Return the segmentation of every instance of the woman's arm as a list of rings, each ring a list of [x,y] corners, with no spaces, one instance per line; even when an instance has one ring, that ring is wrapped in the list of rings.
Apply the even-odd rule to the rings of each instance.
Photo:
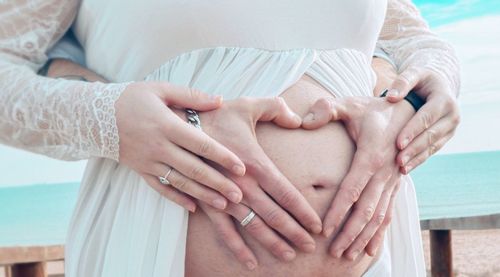
[[[193,132],[190,126],[171,111],[167,105],[176,105],[205,111],[215,109],[221,105],[221,97],[211,97],[198,91],[174,86],[164,83],[111,83],[89,82],[47,78],[36,74],[46,61],[46,52],[67,30],[74,19],[79,5],[78,0],[37,0],[37,1],[0,2],[0,142],[16,147],[60,159],[73,160],[95,157],[109,158],[127,165],[147,180],[150,185],[161,193],[169,190],[174,193],[174,189],[160,185],[156,176],[163,176],[170,166],[175,167],[181,179],[187,182],[188,176],[191,184],[187,193],[193,194],[213,205],[217,199],[225,208],[226,198],[237,203],[241,198],[241,192],[236,184],[200,160],[196,154],[213,161],[237,174],[244,174],[244,165],[237,156],[217,142],[201,132]],[[178,192],[175,199],[194,209],[194,203]],[[200,153],[203,146],[209,146],[212,152]],[[193,172],[207,172],[204,176],[191,176]],[[170,132],[171,128],[175,128],[176,132]],[[186,143],[180,146],[176,142]],[[186,160],[192,162],[186,166]]]
[[[56,158],[70,160],[85,159],[91,156],[105,157],[118,160],[119,148],[118,132],[114,118],[114,103],[128,84],[112,84],[92,83],[58,80],[37,76],[36,73],[46,61],[46,52],[66,31],[75,17],[79,2],[74,0],[66,1],[3,1],[0,5],[0,106],[0,142],[27,150]]]

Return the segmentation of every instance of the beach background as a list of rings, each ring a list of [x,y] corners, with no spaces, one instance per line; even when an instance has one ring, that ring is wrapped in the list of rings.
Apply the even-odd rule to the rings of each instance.
[[[439,177],[441,183],[451,183],[453,177],[471,186],[467,188],[465,198],[474,191],[473,186],[475,182],[489,182],[491,191],[483,192],[490,194],[492,201],[489,205],[496,205],[500,189],[500,138],[500,0],[414,0],[434,31],[441,37],[454,45],[461,62],[462,70],[462,85],[459,102],[462,116],[462,121],[453,139],[434,157],[421,168],[416,170],[414,177],[421,203],[429,200],[436,192],[434,188],[424,189],[425,185]],[[0,145],[0,246],[10,245],[47,244],[60,243],[64,241],[66,227],[77,195],[78,185],[84,170],[85,162],[62,162]],[[494,230],[483,231],[453,231],[454,263],[456,276],[500,276],[500,231]],[[463,169],[467,174],[451,176],[437,172],[431,175],[425,173],[438,165],[442,172],[457,171],[455,161],[469,158],[478,170]],[[436,215],[437,208],[426,204],[421,210],[422,217],[431,218]],[[422,232],[427,262],[429,261],[428,240],[428,232]],[[49,266],[49,271],[60,272],[63,268],[59,262]],[[440,187],[441,191],[442,195],[446,195],[446,187]],[[34,233],[31,226],[42,226]],[[8,239],[14,235],[20,240],[16,241]],[[47,220],[49,213],[51,220]],[[0,277],[3,272],[0,268]]]

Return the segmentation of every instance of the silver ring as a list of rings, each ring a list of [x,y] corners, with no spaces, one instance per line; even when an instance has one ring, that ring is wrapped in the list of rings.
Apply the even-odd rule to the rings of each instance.
[[[158,178],[161,184],[166,185],[171,185],[171,183],[168,179],[168,178],[171,173],[173,169],[174,168],[170,168],[168,172],[163,176],[159,176]]]
[[[250,213],[240,222],[241,226],[245,227],[247,225],[252,221],[255,216],[256,215],[254,211],[250,209]]]

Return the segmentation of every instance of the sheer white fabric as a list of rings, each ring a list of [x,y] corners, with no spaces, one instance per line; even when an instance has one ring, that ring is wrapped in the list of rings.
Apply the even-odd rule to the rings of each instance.
[[[426,22],[421,16],[416,6],[409,0],[393,0],[388,2],[388,7],[385,22],[380,35],[377,45],[389,54],[398,67],[398,71],[401,72],[409,68],[425,68],[433,71],[439,75],[449,87],[449,92],[458,96],[460,88],[459,62],[452,46],[435,35],[429,28]]]
[[[66,31],[74,19],[78,6],[78,1],[36,1],[27,0],[23,1],[0,1],[0,142],[9,145],[64,160],[77,160],[92,157],[105,157],[118,161],[119,145],[118,131],[116,125],[114,103],[127,84],[113,84],[91,83],[46,78],[36,75],[36,71],[47,61],[46,52]]]

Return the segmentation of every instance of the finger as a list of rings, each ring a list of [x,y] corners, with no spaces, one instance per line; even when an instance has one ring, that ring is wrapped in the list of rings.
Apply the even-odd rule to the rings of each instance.
[[[279,259],[286,262],[293,260],[296,256],[295,250],[283,239],[278,235],[257,215],[243,228],[265,248],[271,252],[275,256]],[[240,223],[251,211],[248,207],[240,204],[230,204],[226,210],[229,213]]]
[[[189,152],[173,144],[168,144],[163,148],[166,148],[163,159],[165,164],[169,164],[185,176],[190,180],[193,180],[210,188],[220,193],[232,202],[239,203],[242,198],[242,193],[239,187],[232,181],[211,166]],[[181,184],[189,185],[193,182],[186,182]],[[182,190],[188,188],[182,186]]]
[[[430,151],[433,155],[437,151],[434,144],[444,136],[449,133],[455,129],[455,125],[453,125],[448,117],[444,117],[438,121],[433,125],[429,128],[425,130],[420,134],[403,150],[399,153],[397,157],[397,161],[399,166],[405,166],[408,162],[414,158],[420,153],[426,150]]]
[[[390,189],[385,190],[382,194],[376,210],[371,220],[365,227],[361,233],[351,245],[345,253],[347,258],[352,261],[358,258],[359,254],[364,251],[366,247],[375,234],[378,229],[379,229],[385,218],[394,186],[390,186]],[[394,182],[397,180],[390,180],[390,182]]]
[[[258,108],[258,121],[271,121],[280,126],[286,128],[297,128],[301,126],[302,120],[297,114],[292,111],[286,103],[283,98],[279,97],[274,98],[254,99],[256,102],[253,106]]]
[[[170,167],[166,166],[166,164],[158,163],[153,166],[153,171],[156,172],[157,176],[166,176],[168,181],[172,184],[163,186],[172,186],[178,190],[208,204],[217,209],[222,210],[226,208],[227,204],[227,200],[221,195],[208,187],[198,183],[197,182],[185,177],[182,173],[179,173],[175,168],[170,171]]]
[[[383,200],[389,201],[389,196],[386,199],[382,198],[382,193],[387,186],[386,185],[390,178],[390,172],[386,171],[381,171],[373,176],[360,198],[353,207],[353,210],[346,222],[342,230],[334,240],[331,246],[331,252],[336,258],[340,258],[344,253],[359,236],[365,228],[369,222],[373,219],[377,206],[385,204],[380,204]]]
[[[141,175],[149,185],[163,196],[175,203],[190,211],[194,213],[196,210],[196,204],[190,197],[170,186],[166,186],[160,183],[157,177],[152,175],[145,174]]]
[[[160,88],[160,95],[167,105],[170,106],[172,105],[184,108],[189,108],[201,111],[207,111],[211,110],[216,109],[221,106],[222,102],[222,96],[218,95],[210,95],[199,90],[198,89],[175,85],[171,83],[167,82],[159,82]]]
[[[393,215],[394,211],[394,204],[395,198],[399,189],[400,183],[397,183],[397,185],[392,192],[391,197],[384,220],[380,227],[375,234],[372,239],[368,244],[366,248],[367,254],[371,256],[375,256],[380,246],[382,245],[385,233],[392,220]]]
[[[421,79],[422,79],[423,71],[418,68],[413,67],[409,67],[401,73],[398,76],[394,81],[391,86],[387,93],[386,99],[391,102],[396,102],[400,101],[406,97],[410,90],[414,88]]]
[[[172,142],[197,155],[220,165],[234,174],[242,177],[245,173],[245,165],[234,153],[202,131],[182,121],[176,121],[167,132],[168,137]]]
[[[453,131],[452,131],[431,145],[426,149],[419,154],[409,162],[402,168],[402,172],[403,174],[407,174],[420,165],[442,148],[446,143],[448,141],[452,138],[453,134]]]
[[[304,197],[276,167],[259,146],[255,146],[252,153],[253,153],[258,161],[249,165],[249,169],[261,187],[282,207],[291,214],[305,227],[312,232],[316,234],[320,233],[322,229],[322,225],[321,220],[308,201]],[[298,226],[294,218],[288,217],[292,221],[296,224],[292,226]],[[240,187],[244,190],[244,185]],[[306,232],[301,227],[300,229]]]
[[[315,248],[315,241],[308,232],[297,223],[295,219],[288,214],[285,210],[274,202],[264,191],[253,189],[247,191],[244,188],[244,194],[248,203],[248,206],[252,207],[257,214],[265,223],[291,242],[301,250],[308,253],[314,252]]]
[[[310,109],[308,113],[305,117],[303,121],[302,127],[306,129],[315,129],[320,127],[326,124],[331,121],[342,120],[346,120],[349,118],[348,109],[346,103],[343,98],[341,99],[336,99],[332,97],[327,97],[317,100]]]
[[[338,191],[334,198],[330,207],[324,219],[324,227],[323,232],[324,236],[329,237],[340,225],[353,204],[357,202],[368,182],[377,170],[382,166],[383,160],[378,154],[370,153],[374,151],[367,151],[359,147],[355,154],[349,171],[342,181]]]
[[[238,260],[243,264],[250,270],[252,270],[256,268],[258,264],[257,259],[254,254],[245,242],[236,228],[234,224],[229,215],[217,211],[205,206],[203,209],[211,221],[216,233]],[[199,204],[202,206],[205,204]]]
[[[438,98],[429,98],[429,100],[410,120],[404,127],[398,136],[397,141],[397,145],[400,150],[402,150],[407,147],[410,142],[424,131],[433,125],[445,114],[444,109],[440,100],[435,101],[432,99],[440,99]]]

